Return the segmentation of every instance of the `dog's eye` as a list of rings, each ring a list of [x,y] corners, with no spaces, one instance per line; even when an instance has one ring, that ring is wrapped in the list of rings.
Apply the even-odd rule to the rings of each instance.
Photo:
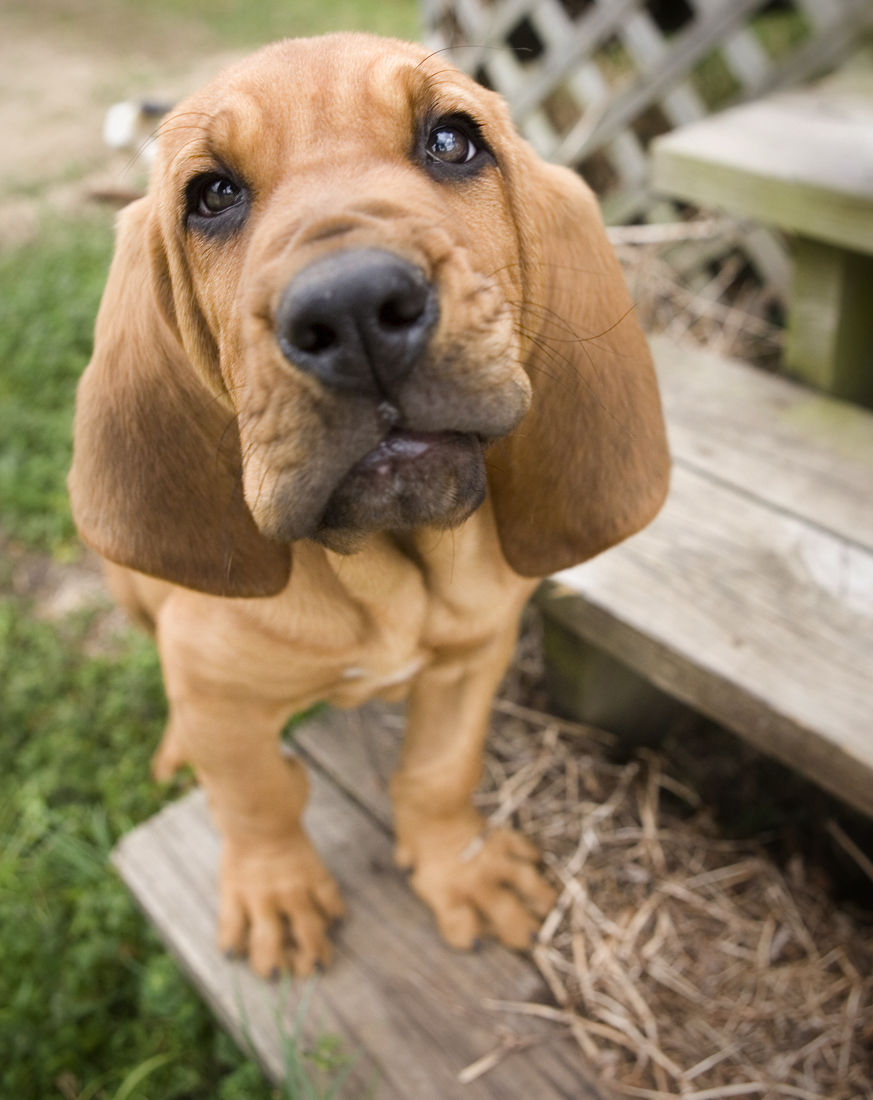
[[[428,156],[435,160],[445,163],[454,164],[463,164],[469,162],[477,153],[478,149],[471,139],[459,127],[442,125],[433,129],[429,135],[426,148]]]
[[[242,193],[240,187],[227,177],[217,177],[209,180],[203,185],[200,192],[197,212],[206,217],[219,214],[235,205],[240,199]]]

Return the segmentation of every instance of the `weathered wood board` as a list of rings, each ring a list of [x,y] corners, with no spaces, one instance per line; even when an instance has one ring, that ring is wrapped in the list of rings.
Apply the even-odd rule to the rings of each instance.
[[[873,73],[864,83],[826,82],[815,88],[775,96],[735,108],[677,130],[653,142],[652,169],[654,189],[672,197],[721,208],[738,217],[747,217],[796,235],[784,362],[791,373],[829,392],[873,407],[873,315],[869,309],[873,280]]]
[[[608,553],[558,575],[541,590],[539,601],[568,628],[621,660],[668,693],[706,713],[865,812],[873,815],[873,416],[742,365],[674,348],[663,341],[654,342],[675,463],[672,487],[665,508],[649,528]]]
[[[440,941],[429,913],[393,866],[390,835],[317,768],[310,768],[313,783],[305,821],[318,849],[343,889],[350,913],[336,934],[334,962],[318,983],[304,1033],[310,1041],[318,1032],[342,1036],[348,1050],[362,1052],[343,1095],[387,1100],[598,1100],[575,1044],[556,1028],[486,1009],[484,999],[549,999],[531,962],[492,943],[476,954],[454,952]],[[268,1075],[277,1083],[283,1076],[282,1034],[291,1035],[301,982],[274,985],[256,978],[244,962],[226,960],[215,946],[219,838],[210,821],[203,793],[198,791],[170,806],[121,840],[112,860],[164,940],[223,1024],[242,1045],[252,1049]],[[329,713],[297,732],[300,744],[321,745],[323,756],[357,763],[356,789],[378,790],[384,780],[360,753],[362,728]],[[468,1085],[458,1083],[459,1071],[499,1045],[507,1029],[541,1038]],[[372,725],[376,711],[355,720]]]
[[[392,812],[388,789],[389,780],[396,766],[404,725],[404,706],[372,702],[357,710],[348,711],[328,710],[314,721],[308,722],[294,730],[294,742],[335,784],[357,803],[389,833],[392,828]]]
[[[651,338],[674,462],[749,495],[779,511],[789,513],[842,539],[873,551],[873,415],[848,402],[835,399],[745,364],[681,345],[662,336]]]
[[[873,97],[825,90],[786,93],[737,107],[671,132],[652,143],[653,186],[662,193],[706,205],[719,206],[735,214],[748,217],[858,252],[873,251]]]

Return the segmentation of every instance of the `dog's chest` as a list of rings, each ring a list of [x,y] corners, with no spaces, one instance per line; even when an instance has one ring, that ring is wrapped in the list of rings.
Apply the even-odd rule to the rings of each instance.
[[[355,707],[376,696],[390,700],[403,698],[418,674],[435,662],[451,661],[513,636],[522,605],[536,583],[513,574],[499,553],[489,513],[483,509],[454,532],[423,532],[419,544],[404,550],[386,535],[376,535],[362,552],[344,558],[309,542],[295,544],[291,580],[283,593],[267,599],[227,600],[175,587],[160,609],[159,628],[169,693],[185,692],[185,682],[222,683],[226,691],[257,697],[294,712],[322,700],[341,707]]]
[[[341,707],[354,707],[375,696],[391,700],[404,698],[417,674],[434,661],[478,647],[488,639],[512,630],[531,583],[510,572],[494,554],[470,553],[471,532],[466,524],[459,532],[431,533],[421,555],[402,552],[388,537],[375,538],[363,552],[343,559],[312,546],[295,557],[295,575],[283,600],[286,628],[291,628],[295,673],[323,699]]]
[[[428,624],[433,614],[435,595],[428,588],[426,575],[419,566],[385,540],[379,540],[375,545],[347,560],[326,555],[336,579],[335,585],[321,587],[322,612],[330,600],[330,619],[340,618],[353,637],[341,629],[337,634],[339,648],[332,666],[334,677],[328,695],[328,701],[340,706],[356,706],[374,696],[390,699],[404,698],[413,678],[433,660],[433,648],[428,639]]]

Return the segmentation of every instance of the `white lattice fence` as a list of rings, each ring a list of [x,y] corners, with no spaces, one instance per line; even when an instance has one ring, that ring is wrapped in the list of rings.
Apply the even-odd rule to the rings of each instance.
[[[623,222],[644,214],[651,206],[646,148],[652,137],[721,107],[808,79],[840,60],[865,31],[873,28],[873,0],[751,0],[423,0],[427,43],[435,49],[452,48],[452,61],[507,98],[520,129],[545,158],[579,169],[601,196],[607,221]],[[775,7],[794,10],[790,41],[769,44],[760,24],[762,13]]]

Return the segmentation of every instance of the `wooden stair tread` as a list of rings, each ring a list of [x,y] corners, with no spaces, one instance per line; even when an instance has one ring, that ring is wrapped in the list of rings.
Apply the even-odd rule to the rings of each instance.
[[[675,465],[669,498],[659,517],[639,535],[592,561],[556,575],[542,590],[539,601],[568,628],[621,660],[661,688],[712,717],[869,814],[873,808],[873,415],[744,366],[654,341]]]
[[[852,403],[829,396],[741,362],[677,344],[662,336],[651,339],[674,461],[745,492],[760,500],[873,551],[873,414]]]
[[[825,84],[815,88],[786,92],[738,106],[678,128],[652,142],[653,185],[657,191],[704,205],[715,206],[807,236],[861,252],[873,253],[873,137],[873,95],[869,89],[849,91]]]
[[[362,1052],[343,1095],[367,1097],[375,1079],[375,1100],[599,1100],[574,1042],[552,1025],[487,1009],[483,999],[549,1000],[533,963],[491,942],[476,954],[455,952],[440,941],[431,916],[393,865],[391,840],[386,830],[316,767],[311,767],[312,793],[305,820],[312,839],[343,890],[350,913],[336,933],[334,962],[318,983],[304,1033],[310,1042],[318,1032],[342,1036],[346,1050]],[[113,862],[161,936],[217,1016],[242,1045],[250,1047],[271,1079],[278,1083],[283,1075],[282,1043],[276,1021],[278,1012],[290,1036],[301,982],[274,985],[257,978],[244,962],[226,960],[216,947],[218,836],[211,823],[203,793],[197,790],[130,832],[114,849]],[[361,731],[330,712],[298,732],[300,743],[321,744],[323,754],[354,752]],[[500,1044],[502,1027],[507,1025],[520,1034],[542,1033],[543,1040],[508,1058],[473,1083],[460,1085],[458,1072]],[[356,721],[373,723],[378,712],[371,710]],[[377,775],[370,787],[377,790],[381,781]]]

